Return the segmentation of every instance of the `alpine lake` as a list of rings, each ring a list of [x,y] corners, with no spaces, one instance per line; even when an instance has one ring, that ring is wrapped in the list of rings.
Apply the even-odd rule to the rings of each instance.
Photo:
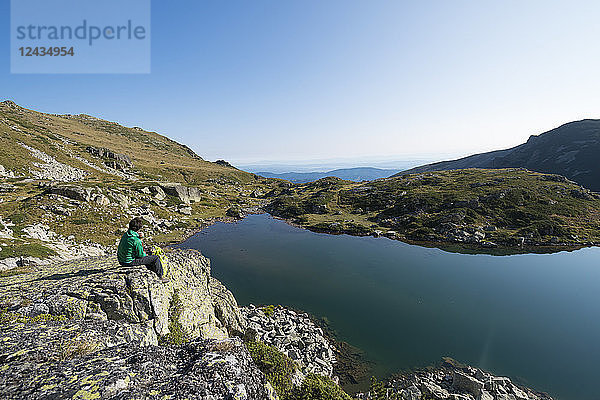
[[[400,371],[436,364],[444,356],[484,369],[563,400],[592,400],[600,397],[600,248],[590,248],[546,254],[489,255],[460,253],[408,244],[383,238],[320,234],[298,228],[264,214],[249,216],[236,224],[217,223],[190,238],[178,247],[198,249],[211,259],[212,274],[231,290],[240,304],[278,304],[305,311],[326,321],[339,340],[344,341],[361,350],[371,366],[370,373],[381,378]]]

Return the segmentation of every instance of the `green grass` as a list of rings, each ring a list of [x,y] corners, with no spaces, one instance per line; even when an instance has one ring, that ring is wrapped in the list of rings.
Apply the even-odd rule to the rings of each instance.
[[[63,321],[67,320],[67,317],[62,315],[40,314],[34,317],[25,316],[21,314],[15,313],[10,312],[5,309],[0,309],[0,325],[4,324],[17,323],[25,323],[25,324],[42,322],[55,321]]]
[[[0,251],[0,259],[9,258],[29,257],[33,257],[43,259],[57,254],[55,251],[41,244],[37,243],[14,243],[6,246],[1,246],[2,248]]]
[[[32,272],[32,269],[28,267],[18,267],[7,270],[1,271],[0,272],[0,278],[13,276],[25,274]]]
[[[263,308],[263,313],[264,311],[265,316],[270,317],[272,316],[276,308],[276,306],[274,305],[268,305]]]
[[[292,377],[297,369],[297,365],[288,357],[273,347],[267,345],[259,341],[246,342],[246,346],[254,362],[257,366],[264,374],[275,390],[281,400],[351,400],[351,397],[347,394],[329,378],[314,374],[307,374],[301,386],[295,387],[292,383]]]

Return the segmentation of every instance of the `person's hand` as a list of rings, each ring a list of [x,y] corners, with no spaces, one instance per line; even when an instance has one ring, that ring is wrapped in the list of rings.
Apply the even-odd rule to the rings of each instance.
[[[144,237],[144,233],[141,231],[139,231],[138,234],[138,236],[140,239]]]

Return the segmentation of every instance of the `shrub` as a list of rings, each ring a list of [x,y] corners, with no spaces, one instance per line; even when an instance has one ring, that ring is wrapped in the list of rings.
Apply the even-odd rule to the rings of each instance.
[[[263,313],[264,311],[265,316],[270,317],[273,315],[275,308],[275,306],[273,305],[268,305],[263,308]]]
[[[293,361],[288,357],[274,348],[258,341],[250,341],[245,344],[254,362],[257,366],[264,374],[275,390],[279,397],[283,400],[287,399],[293,387],[292,382],[292,376],[297,367]]]
[[[308,374],[305,378],[301,386],[293,389],[289,396],[284,400],[351,400],[351,397],[329,378],[314,374]]]

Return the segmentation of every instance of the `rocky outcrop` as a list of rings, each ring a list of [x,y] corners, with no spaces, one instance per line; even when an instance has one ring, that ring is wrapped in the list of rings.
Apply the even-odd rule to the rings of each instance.
[[[106,148],[99,148],[91,146],[87,146],[86,151],[94,156],[100,158],[109,159],[103,163],[110,168],[115,169],[121,171],[125,171],[134,166],[129,156],[122,154],[116,153]]]
[[[425,398],[435,400],[553,400],[549,395],[516,385],[509,378],[495,376],[478,368],[463,365],[449,358],[445,358],[439,366],[400,375],[392,379],[381,390],[385,393],[360,393],[356,396],[360,399],[376,399],[383,394],[383,396],[395,394],[401,399],[418,400]]]
[[[336,359],[335,355],[336,350],[326,337],[322,329],[318,327],[311,321],[307,313],[300,313],[281,307],[256,307],[252,305],[241,309],[248,321],[248,328],[255,331],[259,340],[276,348],[298,363],[302,372],[306,374],[313,373],[332,378]]]
[[[38,269],[32,268],[4,278],[0,290],[0,398],[23,399],[85,398],[90,399],[190,398],[201,399],[276,399],[276,395],[263,374],[256,366],[241,339],[228,337],[228,332],[242,335],[245,330],[245,321],[232,294],[219,282],[210,276],[210,261],[194,250],[175,250],[168,253],[168,283],[162,283],[155,274],[144,267],[120,268],[113,257],[79,260]],[[172,333],[175,326],[191,341],[178,345],[158,345],[162,337]]]
[[[69,318],[89,320],[120,320],[126,323],[152,327],[155,337],[168,335],[174,316],[168,312],[177,298],[180,302],[175,322],[182,327],[189,337],[220,339],[228,337],[228,331],[244,331],[243,318],[233,306],[228,308],[221,303],[216,308],[211,289],[210,266],[209,260],[194,250],[176,250],[169,253],[169,283],[163,284],[156,275],[145,267],[120,268],[115,257],[82,259],[45,267],[24,274],[8,277],[0,290],[0,305],[4,305],[10,311],[32,317],[40,314],[63,315]],[[221,296],[227,297],[227,291],[224,287],[220,289]],[[156,339],[150,341],[156,345]],[[217,319],[217,313],[222,317]],[[231,326],[225,325],[231,321]]]
[[[72,199],[74,200],[86,202],[90,201],[92,196],[93,192],[92,188],[75,185],[49,185],[46,192],[49,194],[54,194]]]

